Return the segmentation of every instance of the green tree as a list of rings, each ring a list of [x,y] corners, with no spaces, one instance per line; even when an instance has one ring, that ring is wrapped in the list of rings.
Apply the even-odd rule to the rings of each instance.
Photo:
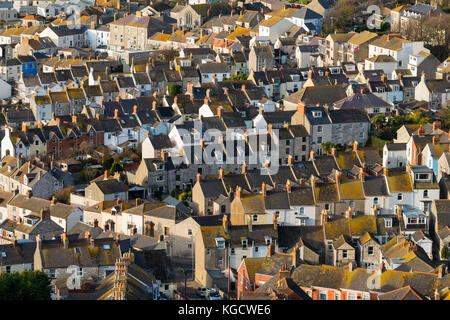
[[[412,113],[407,116],[407,119],[411,121],[412,123],[417,124],[425,124],[431,122],[431,119],[427,116],[426,116],[422,110],[413,110]]]
[[[31,271],[27,270],[20,273],[16,272],[12,273],[8,273],[4,272],[0,273],[0,300],[51,300],[51,283],[50,279],[46,273],[39,271]]]
[[[116,172],[122,172],[123,170],[123,168],[118,162],[114,161],[111,166],[110,173],[111,171],[111,175],[112,174]]]
[[[56,199],[57,202],[65,203],[66,204],[70,204],[70,194],[74,192],[77,189],[73,186],[68,186],[68,187],[58,190],[54,195]]]
[[[110,157],[109,157],[103,161],[102,166],[104,171],[106,170],[110,170],[110,169],[114,162],[114,159]]]
[[[444,107],[438,112],[437,116],[437,120],[439,120],[443,129],[450,129],[450,108],[448,107]]]
[[[158,190],[157,190],[153,192],[153,197],[158,200],[161,200],[162,199],[162,195],[163,195],[162,191]]]
[[[332,147],[333,149],[333,144],[331,142],[327,141],[328,142],[322,143],[322,148],[325,153],[330,154],[331,152]]]
[[[170,96],[174,96],[180,93],[181,93],[181,87],[182,86],[170,83],[167,86],[168,95]]]
[[[371,119],[371,123],[375,130],[380,130],[383,126],[385,123],[385,116],[380,114],[378,114]]]
[[[223,81],[232,81],[247,80],[248,76],[245,74],[237,74],[239,75],[234,75],[229,78],[223,78]]]

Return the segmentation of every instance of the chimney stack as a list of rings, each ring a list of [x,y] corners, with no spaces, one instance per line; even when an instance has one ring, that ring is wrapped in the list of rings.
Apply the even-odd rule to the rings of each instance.
[[[293,159],[292,155],[289,155],[287,159],[287,164],[289,165],[293,165]]]
[[[271,257],[274,253],[275,250],[274,243],[275,242],[271,241],[268,247],[267,256],[267,257]]]
[[[291,185],[290,180],[287,180],[286,185],[286,191],[289,193],[291,193]]]
[[[247,164],[244,162],[242,166],[242,172],[240,173],[245,174],[247,173]]]
[[[222,118],[222,113],[223,112],[222,108],[223,110],[222,106],[219,106],[217,109],[217,116],[220,118]]]
[[[155,112],[156,108],[156,101],[153,101],[152,104],[152,110],[154,110]]]
[[[349,272],[353,272],[353,263],[351,262],[349,262],[348,267]]]
[[[425,131],[422,125],[420,125],[418,130],[418,134],[419,136],[423,136],[425,135]]]
[[[114,118],[117,119],[118,119],[119,114],[119,110],[117,109],[115,109],[114,112]]]
[[[134,105],[133,108],[133,114],[137,114],[138,109],[137,105]]]
[[[22,131],[25,132],[27,131],[27,127],[26,122],[22,122]]]
[[[241,188],[242,187],[238,186],[236,188],[236,198],[240,199],[241,197]]]
[[[252,226],[252,217],[251,215],[247,215],[247,220],[248,232],[252,233],[251,232],[253,231]]]
[[[321,217],[322,225],[325,225],[326,224],[328,219],[327,215],[328,215],[326,210],[324,208],[321,213]]]
[[[61,236],[62,242],[63,240],[64,248],[64,249],[68,249],[68,246],[69,242],[67,237],[67,233],[65,231]]]
[[[309,160],[313,161],[314,159],[315,153],[312,149],[310,152],[310,159]]]
[[[226,215],[224,215],[222,219],[222,222],[223,228],[226,234],[227,232],[228,234],[229,228],[229,223],[228,216]]]
[[[331,148],[331,155],[335,157],[336,155],[336,148],[332,147],[334,148]]]
[[[304,103],[303,102],[299,102],[301,103],[298,103],[297,108],[297,112],[298,112],[303,115],[304,113],[305,115],[305,112],[306,108]]]
[[[363,168],[360,168],[359,171],[360,178],[363,183],[365,180],[365,174]]]
[[[445,266],[443,265],[439,265],[437,268],[437,275],[439,279],[442,279],[444,275],[444,270]]]
[[[339,184],[340,183],[341,173],[339,170],[336,170],[335,173],[335,178],[336,184]]]
[[[108,170],[105,170],[104,173],[104,180],[107,180],[108,178]]]
[[[278,225],[277,216],[275,213],[273,216],[273,227],[276,232]]]
[[[294,247],[292,255],[292,264],[294,267],[294,268],[298,266],[299,262],[299,257],[300,259],[299,255],[300,251],[298,245],[298,244]]]
[[[225,169],[221,168],[219,170],[219,178],[222,179],[223,179],[224,175],[224,170]]]
[[[434,135],[432,138],[432,141],[433,145],[439,145],[440,139],[439,141],[439,137],[438,135]]]
[[[196,178],[197,176],[197,183],[200,183],[201,181],[201,174],[199,173],[198,172]]]
[[[266,196],[267,194],[266,183],[264,182],[262,182],[262,192],[263,196]]]
[[[279,272],[279,280],[281,280],[285,278],[288,278],[290,276],[290,272],[289,268],[287,264],[283,264],[281,267],[281,268]]]
[[[353,144],[353,151],[356,152],[358,151],[358,142],[356,139]]]

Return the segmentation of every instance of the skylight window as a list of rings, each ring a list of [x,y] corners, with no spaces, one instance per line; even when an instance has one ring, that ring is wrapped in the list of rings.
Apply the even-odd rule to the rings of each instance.
[[[1,253],[2,258],[6,258],[7,257],[5,252],[3,250]]]
[[[104,250],[110,250],[111,249],[110,244],[104,244],[103,247]]]

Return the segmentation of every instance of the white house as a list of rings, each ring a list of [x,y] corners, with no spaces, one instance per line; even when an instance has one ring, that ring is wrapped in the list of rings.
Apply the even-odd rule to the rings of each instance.
[[[0,99],[7,99],[11,97],[12,87],[12,86],[5,81],[1,79],[0,80]]]
[[[418,101],[425,101],[430,103],[431,107],[435,109],[439,109],[439,106],[444,106],[448,105],[450,98],[450,82],[445,79],[426,79],[423,74],[420,81],[415,88],[415,99]]]
[[[294,25],[292,22],[287,19],[278,17],[279,16],[274,16],[264,21],[259,24],[259,37],[269,38],[271,42],[274,43],[289,29]]]
[[[50,26],[45,29],[40,33],[39,37],[48,37],[54,42],[57,47],[80,47],[84,46],[85,42],[84,35],[85,28],[81,26],[77,28],[77,27],[70,28],[64,25],[59,27]]]
[[[100,47],[104,47],[108,46],[109,43],[110,31],[108,27],[104,25],[93,28],[87,29],[85,35],[86,39],[86,43],[91,49],[95,49]]]
[[[424,249],[424,250],[428,255],[430,259],[433,259],[432,249],[433,245],[433,241],[428,237],[425,234],[422,230],[418,230],[413,234],[411,236],[411,240]]]
[[[406,151],[406,143],[387,143],[383,148],[383,167],[390,169],[390,168],[405,167],[408,163]]]
[[[227,64],[223,63],[203,63],[198,65],[198,69],[200,73],[200,78],[202,83],[210,83],[216,81],[223,81],[224,78],[229,78],[231,75],[230,67]]]
[[[9,154],[10,156],[15,157],[15,148],[11,140],[10,135],[10,128],[6,126],[4,132],[5,130],[4,136],[1,142],[1,157],[2,159],[7,155]]]
[[[380,55],[386,55],[390,56],[398,62],[398,68],[406,68],[409,62],[409,58],[411,54],[415,55],[422,51],[427,53],[431,52],[424,47],[424,41],[410,41],[402,38],[396,35],[387,34],[389,35],[384,35],[369,44],[369,54],[368,58]]]

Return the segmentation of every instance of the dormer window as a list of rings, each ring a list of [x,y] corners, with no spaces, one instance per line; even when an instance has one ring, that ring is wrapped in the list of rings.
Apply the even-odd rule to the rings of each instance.
[[[117,213],[117,209],[116,208],[112,208],[111,210],[111,214],[114,215],[118,214]]]
[[[314,118],[317,118],[322,117],[322,112],[320,111],[313,111],[312,114]]]
[[[214,240],[216,240],[216,245],[218,249],[224,249],[225,247],[225,239],[222,237],[218,237]]]
[[[430,178],[429,174],[427,173],[419,173],[415,175],[415,180],[429,180]]]
[[[392,218],[386,218],[384,219],[385,223],[385,227],[387,228],[391,228],[392,226]]]
[[[241,242],[243,249],[247,249],[246,248],[248,244],[248,240],[246,239],[242,239]]]

